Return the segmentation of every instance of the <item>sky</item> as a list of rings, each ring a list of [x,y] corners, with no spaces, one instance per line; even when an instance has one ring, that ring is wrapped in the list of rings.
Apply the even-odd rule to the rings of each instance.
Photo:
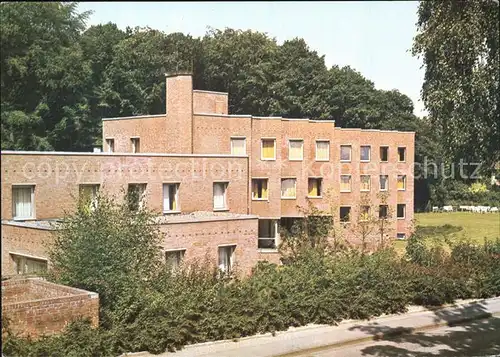
[[[169,33],[180,32],[196,37],[203,36],[209,27],[220,29],[228,28],[265,32],[280,44],[284,41],[298,37],[304,39],[311,49],[325,56],[325,62],[328,67],[349,65],[374,83],[376,88],[387,90],[396,89],[412,98],[415,108],[414,114],[421,116],[426,114],[420,95],[424,72],[421,60],[411,55],[410,50],[416,31],[418,1],[343,1],[321,2],[307,1],[281,2],[187,2],[83,2],[79,4],[79,11],[92,10],[92,14],[87,22],[88,26],[103,23],[112,22],[122,29],[127,27],[146,26]]]

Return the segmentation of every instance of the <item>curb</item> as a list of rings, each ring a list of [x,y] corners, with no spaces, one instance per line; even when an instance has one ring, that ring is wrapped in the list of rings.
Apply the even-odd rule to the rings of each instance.
[[[412,328],[396,328],[388,332],[381,332],[371,336],[343,341],[336,343],[328,344],[287,353],[275,355],[272,357],[288,357],[301,356],[308,353],[320,352],[320,351],[360,344],[363,343],[373,341],[378,341],[395,337],[434,329],[446,326],[450,326],[451,327],[460,325],[469,322],[493,317],[500,316],[500,312],[498,313],[483,313],[470,317],[459,318],[453,321],[430,324]]]

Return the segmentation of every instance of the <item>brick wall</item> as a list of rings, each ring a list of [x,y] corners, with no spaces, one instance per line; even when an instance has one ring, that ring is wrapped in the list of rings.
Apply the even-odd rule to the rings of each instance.
[[[247,157],[232,157],[156,155],[88,154],[70,154],[56,155],[48,153],[31,154],[3,152],[1,156],[2,178],[1,188],[2,196],[2,219],[12,219],[12,186],[16,184],[35,184],[35,219],[61,218],[65,211],[70,212],[75,209],[79,193],[79,184],[100,184],[102,190],[113,195],[121,196],[122,190],[126,190],[129,183],[147,183],[146,192],[146,200],[149,207],[161,214],[163,201],[163,183],[174,182],[180,183],[179,197],[181,210],[185,212],[213,210],[213,181],[229,181],[227,196],[230,213],[247,213],[248,176]]]
[[[2,245],[2,253],[1,257],[2,261],[1,268],[1,276],[7,276],[16,274],[14,261],[12,255],[9,253],[16,253],[24,255],[43,258],[47,258],[47,245],[51,244],[53,237],[50,230],[46,229],[21,227],[8,224],[2,223],[1,227]]]
[[[160,229],[164,235],[163,247],[173,249],[187,249],[184,256],[185,262],[202,262],[205,258],[217,265],[218,247],[224,245],[236,245],[235,253],[235,260],[236,268],[245,275],[249,273],[258,260],[268,260],[273,258],[269,254],[261,253],[257,250],[258,236],[258,221],[256,216],[252,218],[238,219],[225,218],[218,220],[212,220],[193,222],[185,222],[166,225],[162,225]]]
[[[200,90],[193,90],[193,113],[205,113],[224,114],[228,114],[228,93],[217,92]]]
[[[63,286],[37,279],[30,279],[15,279],[2,281],[2,317],[8,318],[10,328],[15,332],[25,336],[38,337],[45,334],[49,335],[61,332],[68,323],[80,317],[88,317],[95,328],[99,323],[99,301],[98,294],[78,289]]]

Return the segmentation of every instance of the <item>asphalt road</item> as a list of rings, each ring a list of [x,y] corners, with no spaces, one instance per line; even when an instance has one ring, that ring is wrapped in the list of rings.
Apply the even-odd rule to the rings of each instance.
[[[356,345],[304,353],[296,356],[305,357],[350,357],[365,356],[388,357],[419,357],[428,356],[451,357],[500,356],[500,317],[493,317],[488,319],[480,320],[453,327],[444,327],[424,332],[418,332],[411,335],[405,335],[385,340],[375,341]]]

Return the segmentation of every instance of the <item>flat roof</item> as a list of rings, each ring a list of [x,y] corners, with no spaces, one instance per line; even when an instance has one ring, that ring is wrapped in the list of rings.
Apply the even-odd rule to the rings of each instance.
[[[201,158],[205,157],[210,158],[210,157],[217,158],[248,158],[248,155],[241,155],[219,154],[193,154],[171,153],[125,153],[115,152],[111,153],[107,152],[72,152],[42,151],[18,151],[6,150],[4,151],[0,151],[0,154],[23,155],[46,155],[53,156],[62,155],[69,156],[73,155],[80,156],[120,156],[143,157],[201,157]]]
[[[57,229],[57,227],[61,220],[59,219],[36,220],[27,220],[23,221],[19,220],[6,220],[4,219],[0,221],[2,225],[8,225],[26,228],[46,230],[53,230]]]
[[[198,211],[188,213],[168,214],[161,216],[156,217],[156,222],[161,225],[166,224],[188,223],[192,223],[212,221],[235,220],[256,219],[259,217],[255,215],[242,214],[226,212]]]

